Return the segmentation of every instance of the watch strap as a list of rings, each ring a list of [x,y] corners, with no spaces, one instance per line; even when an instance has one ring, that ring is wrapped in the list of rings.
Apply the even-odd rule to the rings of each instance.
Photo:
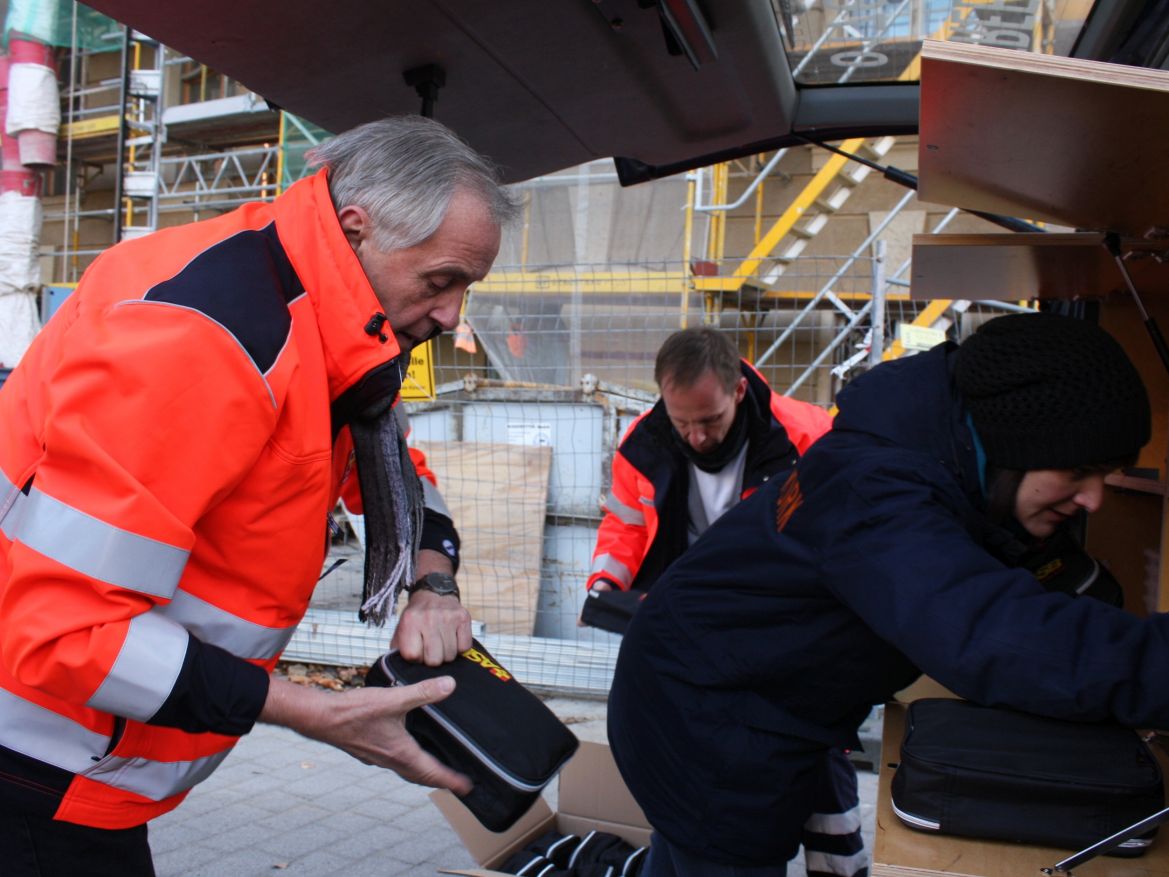
[[[460,592],[455,578],[447,573],[434,572],[423,576],[404,589],[409,593],[413,593],[418,590],[426,590],[441,595],[452,595],[460,599]]]

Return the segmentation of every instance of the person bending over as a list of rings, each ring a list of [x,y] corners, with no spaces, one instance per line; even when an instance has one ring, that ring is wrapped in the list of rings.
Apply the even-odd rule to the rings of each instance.
[[[835,426],[800,459],[787,479],[772,481],[727,513],[659,579],[634,617],[620,648],[608,709],[609,739],[620,771],[656,831],[645,875],[784,875],[835,751],[856,744],[856,731],[871,709],[924,673],[969,700],[1066,719],[1115,720],[1130,726],[1163,727],[1169,722],[1169,616],[1142,619],[1104,602],[1046,590],[1032,573],[997,552],[1004,543],[1051,540],[1080,515],[1100,507],[1107,472],[1132,462],[1150,436],[1150,405],[1139,375],[1117,342],[1092,323],[1044,314],[1020,314],[991,319],[961,346],[948,342],[920,355],[877,366],[840,392]]]

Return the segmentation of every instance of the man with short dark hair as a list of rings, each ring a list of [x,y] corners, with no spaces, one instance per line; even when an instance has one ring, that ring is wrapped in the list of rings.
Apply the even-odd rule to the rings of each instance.
[[[365,614],[376,622],[390,616],[400,590],[411,592],[398,640],[417,657],[436,664],[470,645],[469,625],[442,550],[426,550],[423,491],[393,409],[412,347],[455,325],[466,287],[487,274],[498,251],[501,227],[516,211],[493,166],[438,122],[404,116],[363,125],[318,147],[314,160],[325,169],[266,204],[250,204],[223,216],[123,242],[100,256],[0,390],[0,732],[0,837],[7,874],[152,875],[145,823],[172,808],[219,764],[257,720],[286,726],[416,782],[466,792],[470,782],[421,749],[403,727],[408,710],[442,699],[454,688],[449,676],[402,688],[371,688],[331,694],[269,675],[305,611],[324,560],[327,515],[335,506],[354,447],[367,533]]]
[[[663,344],[656,357],[654,374],[662,398],[627,429],[612,462],[612,485],[605,504],[587,587],[591,589],[649,589],[668,565],[690,546],[720,515],[776,474],[785,474],[804,451],[831,426],[831,417],[822,408],[774,393],[760,374],[740,356],[730,339],[716,329],[704,326],[674,332]]]
[[[784,479],[798,458],[831,426],[831,416],[819,407],[774,393],[759,373],[741,357],[728,336],[711,327],[697,327],[673,333],[659,349],[654,376],[662,398],[629,428],[613,460],[612,484],[599,532],[588,587],[593,590],[628,589],[650,590],[667,567],[697,541],[717,519],[772,478]],[[829,757],[815,794],[803,837],[808,873],[853,877],[863,850],[855,770],[844,751],[837,748]]]

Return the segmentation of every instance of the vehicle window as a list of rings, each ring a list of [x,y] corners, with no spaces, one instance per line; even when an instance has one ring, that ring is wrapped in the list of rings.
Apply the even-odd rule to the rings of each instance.
[[[1092,7],[1091,0],[887,0],[771,0],[785,40],[794,77],[799,83],[819,85],[870,82],[911,82],[919,80],[918,56],[923,38],[941,39],[1064,56],[1069,55]]]

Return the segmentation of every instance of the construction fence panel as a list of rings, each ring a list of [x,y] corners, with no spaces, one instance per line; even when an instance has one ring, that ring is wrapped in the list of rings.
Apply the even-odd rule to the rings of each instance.
[[[807,307],[824,281],[840,274],[844,256],[799,259],[787,272],[790,293],[743,290],[715,301],[690,289],[688,272],[678,263],[646,267],[578,266],[535,270],[501,265],[470,293],[458,330],[432,343],[433,398],[408,402],[412,443],[426,453],[462,538],[461,589],[481,640],[525,682],[543,690],[601,697],[608,691],[620,637],[577,624],[615,449],[632,420],[654,403],[653,360],[662,341],[683,325],[711,324],[728,334],[749,361],[774,348],[759,369],[780,393],[799,381],[795,396],[828,408],[839,389],[872,362],[872,259],[857,260],[834,284],[838,291]],[[363,524],[340,515],[345,534],[335,542],[330,561],[346,560],[320,583],[310,614],[287,652],[290,659],[346,664],[366,664],[389,646],[390,630],[367,630],[355,617],[361,591]],[[893,349],[901,331],[923,315],[926,305],[895,289],[882,298],[880,351]],[[943,308],[944,318],[924,327],[927,339],[961,338],[1001,307],[962,302]]]

